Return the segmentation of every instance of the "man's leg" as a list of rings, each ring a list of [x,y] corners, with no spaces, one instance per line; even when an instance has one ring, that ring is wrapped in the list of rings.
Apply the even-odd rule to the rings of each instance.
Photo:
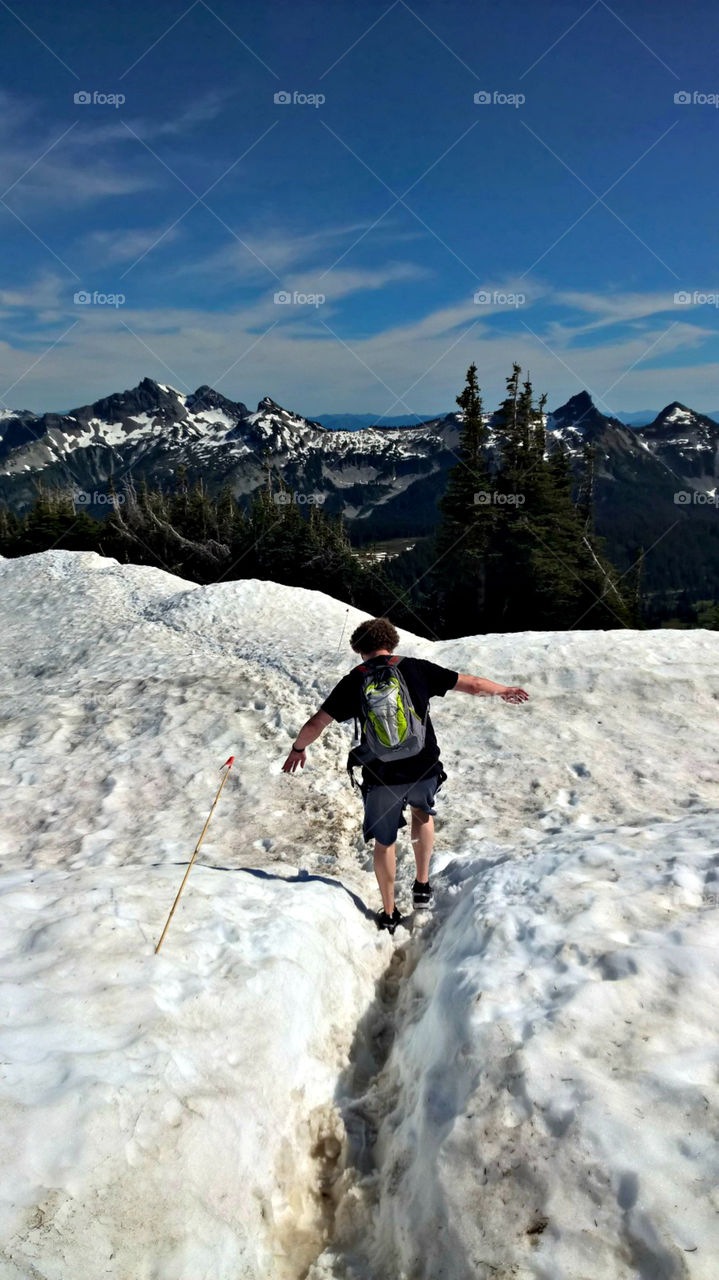
[[[411,836],[416,865],[416,878],[421,884],[425,884],[429,878],[429,865],[434,842],[434,820],[432,815],[422,810],[411,806]]]
[[[374,839],[374,868],[382,899],[384,910],[391,916],[395,908],[394,889],[396,870],[396,838],[399,825],[403,825],[402,810],[404,796],[402,787],[394,787],[381,784],[364,789],[363,794],[365,810],[363,833],[366,840]]]
[[[386,846],[375,840],[374,849],[374,868],[382,899],[384,909],[390,917],[395,909],[394,892],[394,887],[396,872],[396,843]]]

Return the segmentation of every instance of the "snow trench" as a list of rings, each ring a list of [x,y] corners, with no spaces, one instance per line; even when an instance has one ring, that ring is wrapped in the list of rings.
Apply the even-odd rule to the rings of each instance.
[[[332,1167],[321,1166],[320,1184],[327,1201],[326,1240],[324,1249],[298,1280],[323,1280],[330,1277],[359,1279],[379,1273],[372,1258],[373,1222],[379,1206],[383,1155],[380,1134],[385,1118],[397,1101],[397,1083],[388,1074],[387,1065],[398,1028],[398,1006],[401,983],[406,980],[417,957],[417,939],[397,941],[387,966],[377,982],[374,1000],[358,1021],[345,1069],[340,1076],[335,1094],[335,1105],[340,1117],[343,1137],[339,1151],[334,1149]]]

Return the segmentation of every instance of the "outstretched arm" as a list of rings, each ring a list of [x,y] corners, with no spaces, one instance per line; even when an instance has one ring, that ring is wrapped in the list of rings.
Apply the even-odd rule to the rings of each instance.
[[[299,767],[304,768],[306,757],[305,748],[317,739],[332,720],[331,715],[319,709],[302,727],[295,740],[294,746],[300,750],[291,750],[282,767],[282,772],[293,773]]]
[[[503,700],[510,703],[520,703],[528,700],[529,695],[522,688],[503,685],[484,678],[466,674],[460,674],[452,690],[469,694],[475,696],[498,696]]]

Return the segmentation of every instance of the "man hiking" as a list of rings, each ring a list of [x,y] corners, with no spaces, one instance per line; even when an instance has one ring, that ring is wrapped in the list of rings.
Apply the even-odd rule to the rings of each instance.
[[[361,726],[361,743],[350,752],[348,767],[362,763],[363,831],[365,840],[374,839],[374,867],[384,907],[377,915],[378,927],[393,933],[401,917],[394,900],[397,832],[406,824],[403,811],[408,802],[411,810],[411,836],[416,866],[413,896],[414,908],[430,907],[432,896],[428,869],[434,841],[434,796],[446,777],[439,756],[439,748],[428,711],[430,699],[453,690],[477,696],[498,696],[508,703],[523,703],[529,696],[519,687],[510,687],[479,677],[462,674],[423,659],[393,656],[400,637],[387,617],[362,621],[350,638],[351,647],[363,661],[339,681],[319,709],[301,729],[282,768],[285,773],[293,773],[306,762],[306,749],[334,719],[341,722],[354,718]]]

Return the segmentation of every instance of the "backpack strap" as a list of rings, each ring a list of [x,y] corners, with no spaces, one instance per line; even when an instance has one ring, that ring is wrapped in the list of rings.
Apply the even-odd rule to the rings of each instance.
[[[378,655],[386,660],[386,665],[396,665],[402,661],[402,657],[398,655]],[[364,662],[357,665],[354,670],[363,674],[369,673],[370,667]]]
[[[347,771],[352,787],[359,792],[361,788],[356,779],[354,773],[355,768],[360,767],[360,763],[355,758],[354,753],[354,749],[351,749],[348,754],[347,761]]]

